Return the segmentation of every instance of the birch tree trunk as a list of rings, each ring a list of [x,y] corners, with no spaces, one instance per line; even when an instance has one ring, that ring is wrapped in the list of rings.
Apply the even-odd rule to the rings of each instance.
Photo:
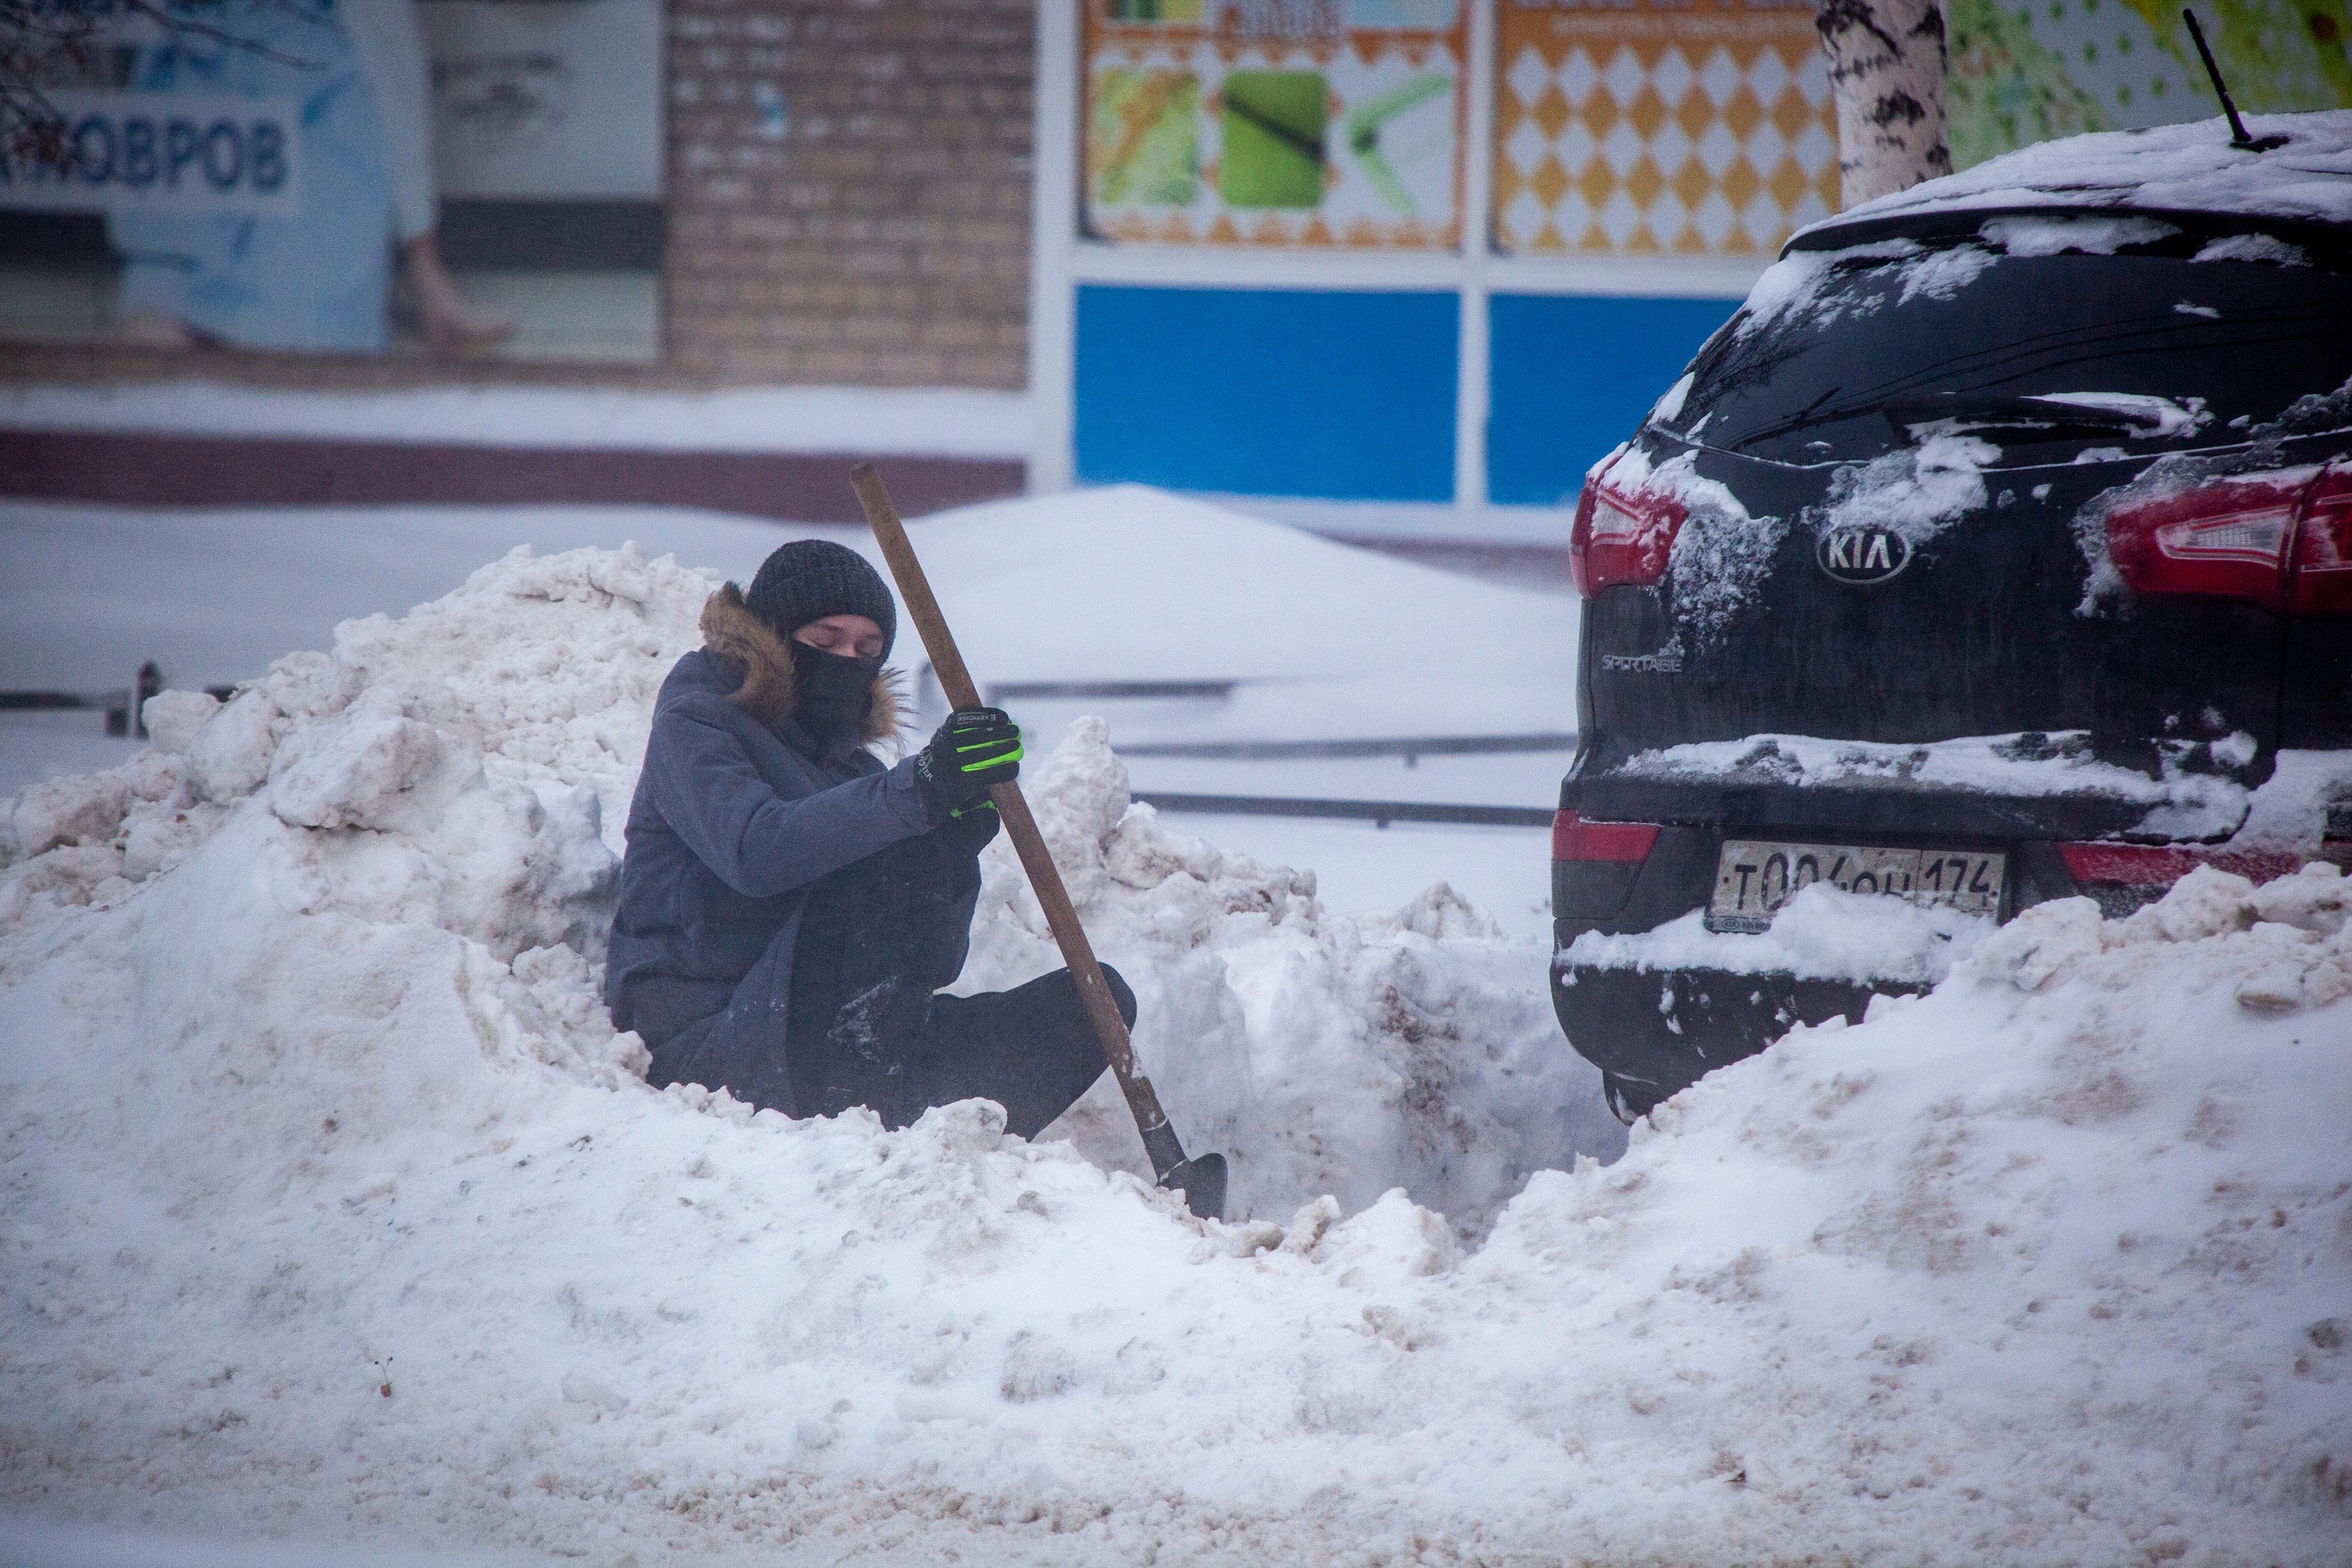
[[[1938,0],[1817,0],[1816,25],[1827,55],[1837,107],[1843,203],[1846,208],[1952,171],[1946,128],[1945,90],[1947,62],[1944,24]]]

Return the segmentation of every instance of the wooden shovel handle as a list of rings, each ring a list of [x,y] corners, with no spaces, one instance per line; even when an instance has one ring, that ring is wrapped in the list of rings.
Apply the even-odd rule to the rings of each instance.
[[[994,785],[989,795],[1024,868],[1108,1060],[1158,1167],[1163,1144],[1175,1147],[1153,1087],[1135,1061],[1127,1028],[1017,782]],[[871,464],[854,466],[850,474],[869,524],[914,622],[946,698],[956,710],[984,705],[887,490]]]

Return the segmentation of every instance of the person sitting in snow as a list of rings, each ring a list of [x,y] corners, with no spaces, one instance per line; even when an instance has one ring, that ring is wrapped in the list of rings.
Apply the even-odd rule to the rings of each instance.
[[[884,662],[895,636],[895,605],[878,573],[854,551],[829,541],[797,540],[772,552],[745,592],[730,582],[709,599],[700,617],[706,646],[681,658],[662,686],[627,829],[619,901],[608,948],[605,998],[617,1029],[637,1031],[651,1053],[651,1083],[694,1082],[794,1116],[833,1114],[860,1104],[898,1128],[933,1106],[981,1097],[1003,1105],[1010,1132],[1033,1137],[1084,1093],[1107,1065],[1067,969],[1003,993],[941,995],[964,965],[980,879],[977,856],[1001,827],[988,789],[1018,775],[1020,730],[996,708],[956,712],[921,750],[887,768],[867,748],[898,733],[901,705]],[[1123,978],[1103,971],[1130,1024],[1136,1003]]]

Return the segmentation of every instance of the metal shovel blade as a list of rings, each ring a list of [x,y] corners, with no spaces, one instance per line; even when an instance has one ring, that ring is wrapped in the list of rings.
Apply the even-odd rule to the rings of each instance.
[[[1222,1219],[1227,1185],[1227,1159],[1219,1153],[1208,1153],[1182,1161],[1169,1169],[1158,1181],[1161,1187],[1183,1191],[1189,1211],[1199,1219]]]

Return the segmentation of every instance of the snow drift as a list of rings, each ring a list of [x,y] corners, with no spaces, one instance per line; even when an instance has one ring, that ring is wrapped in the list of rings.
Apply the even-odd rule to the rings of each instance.
[[[291,656],[232,703],[158,698],[154,748],[115,773],[40,786],[7,805],[0,888],[0,1079],[7,1110],[0,1283],[0,1496],[16,1508],[154,1529],[650,1561],[1468,1561],[2340,1562],[2352,1514],[2351,1204],[2342,1122],[2352,1095],[2352,898],[2329,867],[2260,887],[2207,870],[2125,922],[2076,899],[2040,908],[1982,939],[1932,994],[1790,1039],[1662,1106],[1612,1167],[1572,1155],[1595,1142],[1593,1085],[1544,1016],[1542,961],[1440,890],[1386,920],[1334,917],[1305,875],[1223,855],[1132,808],[1099,727],[1080,726],[1035,782],[1039,815],[1097,939],[1144,999],[1138,1045],[1194,1142],[1232,1151],[1242,1218],[1204,1225],[1116,1165],[1132,1135],[1098,1102],[1034,1145],[975,1101],[888,1134],[864,1114],[795,1123],[695,1089],[647,1090],[635,1038],[611,1032],[592,987],[618,821],[656,682],[684,646],[709,578],[625,551],[505,559],[409,618],[346,624],[332,654]],[[1051,963],[1035,905],[994,849],[967,985],[1001,985]]]
[[[401,621],[376,615],[342,626],[333,653],[289,655],[223,708],[202,694],[167,693],[150,706],[153,746],[123,768],[28,788],[0,816],[0,920],[69,908],[130,906],[153,877],[202,852],[199,901],[227,898],[222,874],[274,884],[260,928],[224,919],[214,946],[421,940],[506,973],[490,988],[540,987],[518,1022],[490,1013],[481,1028],[522,1032],[534,1053],[608,1082],[643,1070],[638,1044],[604,1023],[589,972],[601,961],[624,819],[658,684],[680,653],[701,643],[695,618],[716,579],[634,553],[583,550],[541,558],[521,549]],[[1622,1145],[1593,1089],[1598,1078],[1560,1043],[1540,987],[1540,950],[1511,942],[1441,884],[1395,916],[1343,919],[1319,906],[1312,875],[1259,864],[1160,829],[1149,807],[1135,807],[1102,723],[1083,720],[1031,783],[1040,823],[1100,951],[1131,977],[1143,1005],[1135,1043],[1193,1143],[1231,1153],[1237,1214],[1332,1193],[1354,1208],[1401,1184],[1475,1231],[1533,1169]],[[1060,964],[1007,840],[990,846],[966,989],[1006,988]],[[1149,1174],[1116,1088],[1106,1079],[1065,1128],[1100,1161]],[[247,987],[266,1028],[272,987]]]

